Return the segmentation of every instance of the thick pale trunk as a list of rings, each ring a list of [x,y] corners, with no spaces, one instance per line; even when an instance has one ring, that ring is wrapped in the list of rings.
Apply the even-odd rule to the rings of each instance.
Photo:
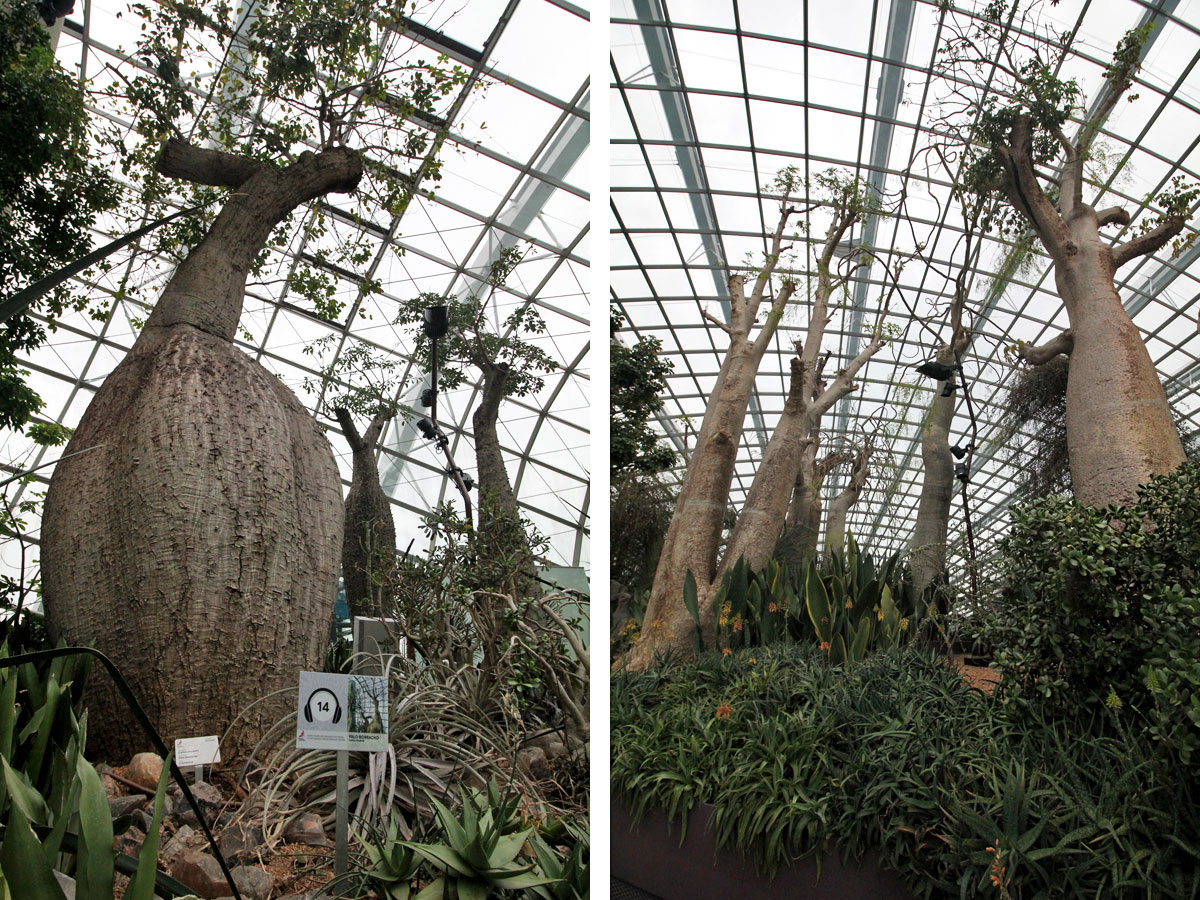
[[[342,574],[350,616],[381,617],[391,608],[390,572],[395,560],[396,532],[390,503],[381,486],[375,452],[384,425],[395,413],[381,412],[376,414],[364,433],[360,436],[348,410],[339,408],[335,413],[352,452],[352,483],[345,500],[345,524],[342,548]]]
[[[822,512],[821,487],[823,481],[812,478],[808,467],[804,466],[795,484],[786,522],[787,528],[785,533],[780,539],[776,555],[787,563],[792,569],[796,569],[803,560],[815,558],[819,540]]]
[[[1031,223],[1054,262],[1056,283],[1070,320],[1069,346],[1071,355],[1067,392],[1067,438],[1073,487],[1078,501],[1092,507],[1131,503],[1136,498],[1138,487],[1155,475],[1170,472],[1186,459],[1164,393],[1141,336],[1122,306],[1113,284],[1116,271],[1124,264],[1161,248],[1182,230],[1187,220],[1179,214],[1164,216],[1156,225],[1112,247],[1098,232],[1104,224],[1129,224],[1129,214],[1116,206],[1098,211],[1081,201],[1089,141],[1131,81],[1128,72],[1111,89],[1103,104],[1082,128],[1078,145],[1067,145],[1057,208],[1043,192],[1032,159],[1033,127],[1028,115],[1016,116],[1007,144],[992,149],[1004,172],[999,185],[1011,204]]]
[[[803,362],[797,357],[792,359],[791,387],[780,419],[773,432],[729,542],[724,559],[725,566],[733,565],[741,557],[752,570],[763,568],[771,557],[787,514],[791,495],[806,451],[812,442],[809,406],[801,399],[812,390],[802,373]]]
[[[205,183],[237,187],[205,238],[175,273],[132,350],[99,387],[67,450],[104,446],[59,463],[50,482],[43,519],[43,582],[48,623],[56,638],[96,647],[114,659],[165,739],[220,733],[254,701],[294,686],[297,670],[320,666],[336,588],[343,519],[340,485],[330,446],[314,420],[284,384],[232,345],[250,265],[275,225],[297,205],[331,191],[351,191],[362,173],[359,156],[344,148],[307,155],[284,170],[171,142],[160,161],[160,172]],[[108,678],[96,677],[90,691],[89,748],[112,760],[146,747]],[[283,694],[253,709],[223,751],[231,756],[245,750],[295,702]]]
[[[950,449],[949,437],[957,395],[942,396],[940,389],[943,383],[939,382],[922,429],[921,445],[923,465],[923,483],[913,533],[911,563],[914,590],[918,598],[929,585],[946,572],[946,546],[954,484],[954,462]],[[943,344],[936,360],[944,365],[953,365],[955,361],[952,346]]]
[[[472,416],[480,498],[480,528],[484,527],[485,505],[517,518],[518,506],[502,456],[497,429],[499,411],[505,392],[509,367],[505,364],[486,364],[481,367],[484,377],[480,401]]]
[[[1075,250],[1055,257],[1055,278],[1070,319],[1072,339],[1066,401],[1068,449],[1073,487],[1078,501],[1093,508],[1135,501],[1138,487],[1155,475],[1169,472],[1186,460],[1162,385],[1137,327],[1131,322],[1113,286],[1112,250],[1099,239],[1095,213],[1085,207],[1069,224]]]
[[[719,376],[717,391],[709,405],[687,471],[661,553],[642,628],[642,635],[628,654],[627,665],[635,670],[651,665],[657,654],[673,651],[686,657],[692,653],[691,631],[697,626],[682,602],[686,574],[690,569],[704,597],[711,597],[709,588],[716,573],[717,553],[743,424],[759,359],[749,341],[734,339]],[[715,630],[715,616],[710,603],[702,600],[698,608],[704,634]]]
[[[844,548],[847,513],[857,498],[857,492],[853,493],[848,489],[841,492],[830,502],[825,527],[825,541],[824,548],[826,555],[836,552],[842,552]]]

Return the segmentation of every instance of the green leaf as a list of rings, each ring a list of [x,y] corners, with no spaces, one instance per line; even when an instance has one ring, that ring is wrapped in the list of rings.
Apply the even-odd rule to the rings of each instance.
[[[75,871],[77,900],[111,900],[113,893],[113,824],[106,794],[96,770],[79,755],[75,773],[80,784],[78,858]]]
[[[806,608],[819,640],[824,643],[831,643],[833,631],[832,617],[830,612],[829,599],[824,585],[817,570],[814,566],[810,570],[806,585]]]
[[[170,770],[173,753],[169,753],[165,760],[155,794],[152,822],[138,855],[138,869],[126,890],[125,900],[153,900],[161,824],[163,815],[167,781],[170,776]]]
[[[13,806],[19,808],[27,821],[40,825],[48,825],[50,816],[45,800],[32,786],[24,775],[12,768],[7,759],[0,758],[0,764],[3,768],[4,781]]]
[[[0,847],[0,870],[8,881],[14,900],[65,900],[65,896],[53,873],[53,869],[27,818],[15,802],[10,808],[3,843]]]

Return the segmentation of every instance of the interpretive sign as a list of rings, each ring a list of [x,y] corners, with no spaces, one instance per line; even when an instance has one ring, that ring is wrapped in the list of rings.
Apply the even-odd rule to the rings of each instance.
[[[309,749],[379,751],[388,748],[388,702],[387,679],[383,677],[309,672],[300,672],[297,719],[297,748]]]

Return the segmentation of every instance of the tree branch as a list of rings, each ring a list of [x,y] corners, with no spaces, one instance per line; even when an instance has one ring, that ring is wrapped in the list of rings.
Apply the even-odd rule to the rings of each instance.
[[[715,325],[727,334],[733,337],[733,331],[729,326],[716,317],[709,313],[706,309],[702,309],[701,312],[703,317]]]
[[[1130,216],[1127,210],[1121,207],[1114,206],[1106,208],[1097,211],[1098,227],[1103,227],[1110,224],[1117,224],[1123,226],[1127,226],[1130,221]]]
[[[167,177],[183,180],[193,183],[218,187],[239,187],[259,172],[271,170],[264,164],[246,157],[215,150],[198,148],[179,138],[171,138],[162,145],[155,167],[157,172]]]
[[[1018,346],[1017,353],[1019,358],[1030,365],[1039,366],[1048,362],[1059,355],[1063,354],[1070,356],[1073,349],[1073,333],[1072,329],[1067,329],[1051,340],[1041,345],[1035,345],[1023,343]]]
[[[336,407],[333,411],[347,441],[351,448],[352,452],[358,452],[365,448],[364,442],[360,435],[348,409],[344,407]]]
[[[1115,246],[1112,253],[1114,271],[1133,259],[1155,252],[1181,232],[1187,220],[1181,216],[1167,216],[1149,231]]]

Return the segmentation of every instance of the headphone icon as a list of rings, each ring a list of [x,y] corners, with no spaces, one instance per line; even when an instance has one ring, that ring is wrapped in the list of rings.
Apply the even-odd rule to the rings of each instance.
[[[328,702],[332,701],[334,713],[331,720],[331,724],[336,724],[341,720],[342,712],[336,693],[326,688],[319,688],[311,693],[303,709],[306,720],[310,723],[315,722],[312,710],[312,704],[314,700],[319,698],[328,707]]]

